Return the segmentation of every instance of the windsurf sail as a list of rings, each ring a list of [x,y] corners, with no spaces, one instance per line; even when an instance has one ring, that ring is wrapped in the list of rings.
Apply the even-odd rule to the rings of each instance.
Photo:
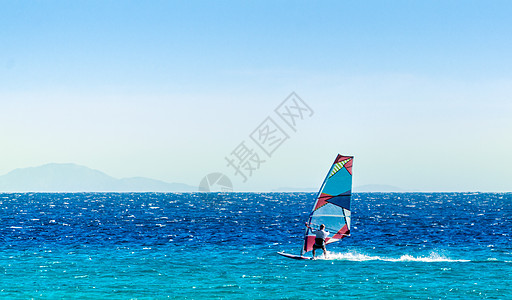
[[[351,218],[350,206],[352,190],[352,174],[353,156],[345,156],[338,154],[327,175],[320,189],[307,224],[317,230],[322,223],[326,226],[325,230],[329,231],[329,237],[326,238],[326,244],[332,243],[340,240],[350,234],[350,216]],[[312,250],[315,242],[315,235],[310,228],[306,228],[303,247],[301,254]]]

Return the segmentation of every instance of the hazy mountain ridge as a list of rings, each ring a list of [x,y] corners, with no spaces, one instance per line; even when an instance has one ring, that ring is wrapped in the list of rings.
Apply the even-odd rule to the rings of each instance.
[[[166,192],[189,191],[197,191],[196,187],[180,183],[172,183],[141,177],[126,178],[118,179],[110,176],[100,171],[83,166],[70,163],[51,163],[42,166],[16,169],[0,177],[0,191],[5,192],[149,192]]]
[[[135,177],[118,179],[108,175],[100,171],[76,164],[68,163],[51,163],[40,166],[16,169],[0,177],[0,192],[179,192],[198,191],[197,187],[181,183],[170,183],[158,180],[142,177]],[[404,192],[404,190],[395,186],[383,185],[365,185],[354,187],[353,192]],[[319,188],[298,188],[284,187],[272,190],[275,192],[317,192]]]

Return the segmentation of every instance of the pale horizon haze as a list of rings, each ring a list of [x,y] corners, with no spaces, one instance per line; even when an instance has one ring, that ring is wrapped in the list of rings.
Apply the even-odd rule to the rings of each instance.
[[[236,191],[270,191],[281,187],[318,188],[337,153],[354,156],[354,185],[380,184],[421,191],[512,191],[512,38],[512,2],[506,1],[182,1],[3,1],[0,15],[0,176],[14,169],[53,163],[73,163],[99,170],[118,178],[140,176],[197,186],[208,173],[221,172],[230,177]],[[297,122],[296,131],[279,123],[290,136],[269,157],[251,141],[250,134],[268,117],[281,122],[274,111],[293,91],[314,111]],[[245,182],[225,160],[242,141],[266,160]]]

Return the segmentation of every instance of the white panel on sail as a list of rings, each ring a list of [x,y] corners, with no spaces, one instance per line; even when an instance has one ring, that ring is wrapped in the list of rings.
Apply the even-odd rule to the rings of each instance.
[[[345,209],[343,209],[345,216],[346,221],[348,229],[350,230],[351,226],[351,212],[349,210]]]

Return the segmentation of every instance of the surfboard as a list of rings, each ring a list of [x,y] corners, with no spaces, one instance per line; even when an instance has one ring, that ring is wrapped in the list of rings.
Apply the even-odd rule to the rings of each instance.
[[[279,254],[285,257],[293,259],[302,260],[307,260],[312,259],[309,257],[302,256],[290,254],[283,252],[276,252]]]

